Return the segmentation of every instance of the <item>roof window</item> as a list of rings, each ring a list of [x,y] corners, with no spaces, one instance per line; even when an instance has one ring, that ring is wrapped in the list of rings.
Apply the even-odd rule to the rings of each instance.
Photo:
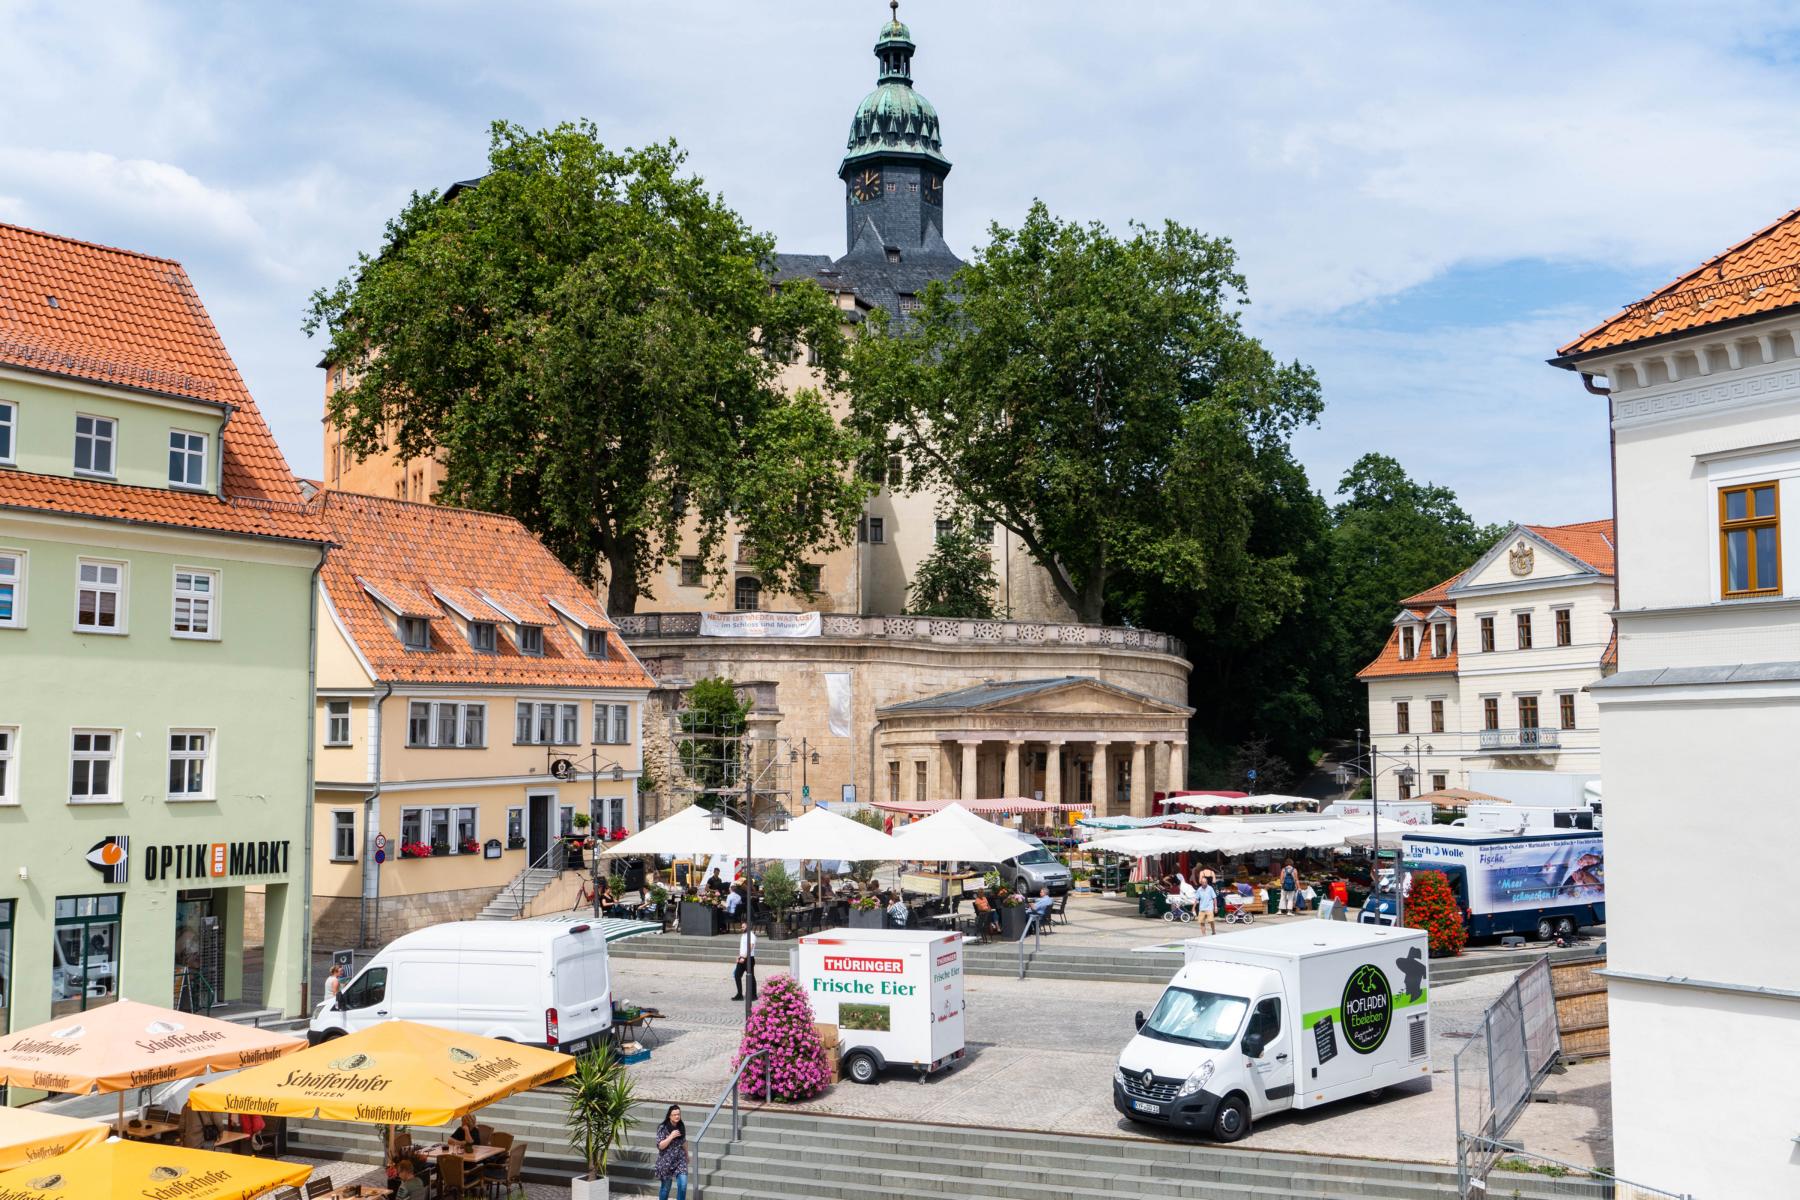
[[[428,620],[421,617],[401,616],[398,621],[401,640],[407,650],[430,651],[430,628]]]
[[[47,295],[46,299],[48,306],[54,309],[60,309],[61,306],[58,298],[54,295]]]
[[[526,655],[541,656],[544,652],[543,628],[535,625],[518,625],[518,639],[520,652]]]

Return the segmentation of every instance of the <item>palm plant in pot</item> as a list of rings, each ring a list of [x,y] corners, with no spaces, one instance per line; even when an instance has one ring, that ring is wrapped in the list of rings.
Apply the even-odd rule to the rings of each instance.
[[[769,864],[763,874],[761,882],[761,900],[775,916],[770,929],[770,936],[778,940],[788,938],[789,932],[785,918],[798,900],[798,888],[782,862],[777,861]]]
[[[571,1200],[609,1200],[609,1185],[606,1173],[609,1157],[634,1124],[635,1083],[608,1047],[579,1056],[567,1096],[567,1121],[571,1146],[587,1165],[587,1174],[571,1180]]]

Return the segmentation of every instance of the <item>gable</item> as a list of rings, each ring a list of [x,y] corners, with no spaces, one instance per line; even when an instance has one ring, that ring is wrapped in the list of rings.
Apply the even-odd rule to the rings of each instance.
[[[1600,575],[1594,568],[1564,551],[1527,526],[1515,526],[1468,570],[1452,590],[1452,594],[1461,594],[1474,589],[1484,590],[1580,578],[1596,578]]]

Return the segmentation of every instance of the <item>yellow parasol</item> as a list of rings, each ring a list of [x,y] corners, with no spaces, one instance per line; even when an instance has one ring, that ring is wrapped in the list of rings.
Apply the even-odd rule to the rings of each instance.
[[[122,1000],[0,1037],[0,1083],[57,1092],[123,1091],[203,1074],[211,1070],[223,1071],[263,1063],[304,1047],[303,1040],[209,1017]]]
[[[29,1108],[0,1107],[0,1171],[40,1162],[76,1149],[103,1142],[110,1132],[102,1123],[62,1116]]]
[[[565,1054],[399,1020],[383,1022],[225,1079],[194,1088],[187,1099],[195,1110],[334,1120],[387,1125],[442,1125],[513,1094],[571,1074],[576,1061]]]
[[[75,1150],[54,1159],[0,1172],[0,1196],[30,1200],[250,1200],[282,1186],[302,1184],[312,1172],[309,1166],[277,1160],[137,1142],[111,1141]]]

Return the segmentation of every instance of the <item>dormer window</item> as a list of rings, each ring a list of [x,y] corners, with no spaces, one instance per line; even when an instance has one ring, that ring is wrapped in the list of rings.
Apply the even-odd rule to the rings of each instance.
[[[206,454],[208,438],[204,434],[181,431],[171,431],[169,437],[169,482],[173,487],[196,489],[204,489],[206,480]]]
[[[469,640],[472,648],[479,653],[494,653],[496,649],[496,627],[492,622],[473,621],[469,622]]]
[[[1449,648],[1449,632],[1448,627],[1445,623],[1439,622],[1433,625],[1433,651],[1434,657],[1443,658],[1448,656]]]
[[[525,655],[540,656],[544,653],[543,627],[528,625],[519,625],[518,630],[518,640],[520,652]]]
[[[601,629],[586,629],[584,639],[584,650],[589,657],[603,659],[607,657],[607,641],[606,632]]]
[[[430,625],[427,619],[420,617],[401,616],[399,620],[399,629],[402,642],[407,650],[430,651]]]
[[[1416,657],[1416,635],[1415,630],[1411,625],[1400,628],[1400,656],[1402,660],[1410,660]]]

